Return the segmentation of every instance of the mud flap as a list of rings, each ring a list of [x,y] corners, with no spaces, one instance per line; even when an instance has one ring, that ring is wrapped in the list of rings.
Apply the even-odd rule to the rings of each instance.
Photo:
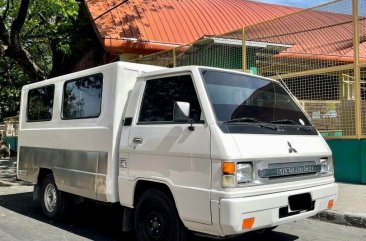
[[[33,197],[33,201],[38,202],[40,202],[41,188],[42,187],[38,184],[36,184],[35,186],[34,184]]]
[[[125,207],[124,206],[123,210],[122,231],[125,232],[129,232],[134,230],[134,209]]]

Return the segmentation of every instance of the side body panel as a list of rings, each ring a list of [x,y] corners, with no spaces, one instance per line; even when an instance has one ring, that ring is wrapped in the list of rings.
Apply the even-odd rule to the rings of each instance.
[[[53,80],[37,83],[38,85],[24,88],[22,92],[22,103],[19,138],[18,178],[37,184],[38,173],[41,168],[52,170],[58,188],[63,191],[98,200],[104,201],[116,199],[115,195],[116,191],[111,188],[107,189],[107,184],[113,176],[107,175],[110,170],[110,162],[112,155],[112,146],[114,107],[114,101],[116,80],[117,66],[114,68],[95,69],[94,71],[87,71],[81,74],[73,74],[57,78]],[[103,73],[103,79],[101,113],[98,118],[62,120],[62,112],[63,90],[65,81],[98,73]],[[40,87],[48,84],[54,84],[55,89],[52,118],[50,121],[34,122],[28,122],[26,118],[27,109],[27,96],[29,89]]]
[[[188,125],[176,126],[173,125],[160,127],[146,126],[132,127],[129,140],[130,150],[129,156],[127,160],[127,164],[129,171],[129,177],[135,181],[143,179],[155,180],[167,184],[171,190],[175,199],[178,211],[182,219],[206,223],[211,223],[210,200],[211,176],[211,161],[209,155],[210,147],[209,143],[210,137],[210,132],[208,126],[203,125],[197,126],[194,132],[188,130]],[[143,138],[143,143],[136,145],[132,140],[136,137]]]
[[[123,126],[123,132],[128,133],[128,141],[125,140],[126,136],[122,133],[120,152],[121,165],[120,166],[119,179],[120,201],[122,205],[132,207],[136,204],[133,195],[137,182],[142,180],[165,184],[171,191],[174,198],[179,215],[188,228],[195,227],[212,226],[210,201],[211,179],[211,157],[210,142],[211,136],[210,131],[209,120],[205,114],[206,110],[203,106],[207,103],[207,100],[201,98],[201,93],[204,84],[195,82],[194,73],[187,72],[183,73],[173,73],[173,75],[177,75],[190,73],[194,80],[194,86],[201,106],[204,123],[194,123],[195,131],[188,130],[189,124],[176,123],[172,124],[137,124],[142,97],[144,93],[145,81],[138,81],[131,98],[131,103],[138,108],[127,108],[126,117],[133,117],[132,126]],[[139,138],[143,141],[137,144],[134,138]]]
[[[18,178],[37,184],[40,168],[50,169],[53,173],[59,190],[90,198],[110,202],[119,202],[117,181],[118,171],[118,156],[122,117],[129,94],[135,84],[137,75],[143,71],[151,71],[160,67],[119,62],[115,63],[75,73],[63,76],[26,86],[22,89],[22,98],[20,116],[18,171]],[[103,74],[102,100],[100,114],[97,118],[75,119],[62,119],[62,109],[64,85],[66,81],[98,73]],[[48,85],[55,85],[52,115],[52,119],[49,121],[27,122],[27,97],[29,90]]]

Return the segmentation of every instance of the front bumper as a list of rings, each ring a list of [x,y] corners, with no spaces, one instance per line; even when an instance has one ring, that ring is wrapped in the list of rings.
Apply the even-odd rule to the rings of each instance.
[[[331,200],[336,200],[338,191],[338,185],[333,183],[325,185],[302,189],[269,194],[263,195],[239,198],[221,198],[217,206],[219,223],[213,224],[217,227],[220,227],[221,236],[235,235],[250,231],[256,230],[279,225],[291,222],[313,216],[322,211],[327,209],[328,201]],[[288,215],[284,215],[283,211],[287,212],[289,204],[288,197],[295,195],[302,194],[304,193],[310,193],[313,203],[313,209],[308,211],[302,211],[298,214],[289,210]],[[256,218],[252,228],[243,230],[242,225],[243,220],[248,218]]]

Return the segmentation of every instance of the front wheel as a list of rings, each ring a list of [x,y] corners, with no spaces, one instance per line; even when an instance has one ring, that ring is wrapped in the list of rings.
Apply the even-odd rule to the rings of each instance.
[[[267,228],[266,228],[254,231],[260,234],[264,234],[268,233],[272,231],[279,226],[275,226]]]
[[[138,241],[185,241],[187,238],[187,231],[180,219],[174,204],[166,194],[159,190],[148,190],[141,196],[137,203],[135,213],[135,230]]]
[[[48,218],[53,219],[59,219],[63,217],[65,215],[69,205],[68,204],[68,200],[65,193],[59,191],[56,185],[52,174],[48,174],[50,175],[45,176],[42,183],[41,192],[41,204],[43,212]]]

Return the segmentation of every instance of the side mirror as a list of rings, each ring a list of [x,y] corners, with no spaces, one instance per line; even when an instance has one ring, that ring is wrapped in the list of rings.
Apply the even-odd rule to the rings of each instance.
[[[176,101],[175,103],[174,101],[173,117],[173,121],[176,122],[188,122],[190,118],[189,116],[190,108],[190,103],[186,102],[182,102]]]

